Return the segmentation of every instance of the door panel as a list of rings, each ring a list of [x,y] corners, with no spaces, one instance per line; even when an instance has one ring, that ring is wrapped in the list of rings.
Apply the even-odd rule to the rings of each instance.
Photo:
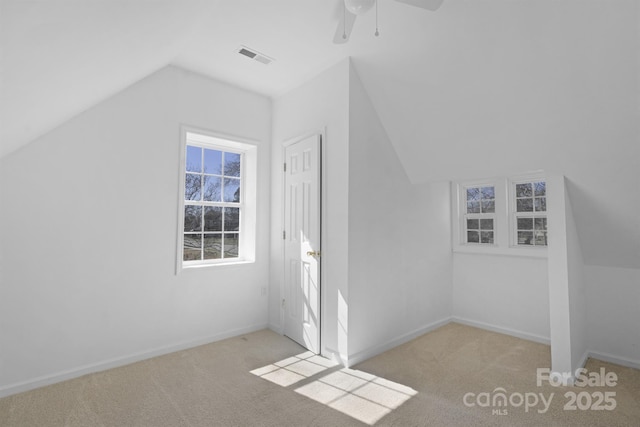
[[[320,349],[320,166],[321,139],[318,134],[285,147],[286,170],[285,175],[285,261],[284,328],[285,334],[313,352],[319,353]]]

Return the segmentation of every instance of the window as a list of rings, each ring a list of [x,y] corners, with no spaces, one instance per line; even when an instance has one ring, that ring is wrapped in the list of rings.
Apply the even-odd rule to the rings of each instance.
[[[454,183],[451,187],[452,200],[452,243],[454,252],[533,257],[547,257],[547,186],[544,172],[537,171],[513,177],[499,177]]]
[[[241,164],[242,154],[191,145],[186,145],[185,201],[183,255],[183,261],[237,258],[239,241],[241,202]]]
[[[515,244],[529,246],[547,246],[547,227],[546,204],[546,183],[543,181],[536,181],[532,182],[517,182],[513,183],[514,215],[515,219],[514,223],[515,227]]]
[[[252,261],[255,250],[255,197],[256,147],[243,143],[185,131],[183,142],[181,176],[182,180],[180,200],[181,204],[179,234],[179,266],[184,267],[247,261]]]
[[[495,186],[483,186],[481,187],[466,187],[465,192],[465,208],[466,212],[465,217],[465,242],[471,244],[493,244],[495,231],[494,226],[495,202]]]

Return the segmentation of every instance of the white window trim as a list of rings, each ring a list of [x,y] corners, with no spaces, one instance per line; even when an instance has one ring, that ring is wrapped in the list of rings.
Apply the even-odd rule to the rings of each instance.
[[[530,174],[509,178],[508,182],[509,196],[509,223],[510,247],[517,249],[528,249],[538,251],[544,250],[546,252],[547,245],[519,245],[517,242],[517,224],[516,197],[515,188],[516,184],[528,183],[544,181],[546,183],[546,178],[544,174],[539,173],[535,174]],[[544,214],[544,215],[534,212],[522,214],[525,216],[534,218],[543,216],[548,219],[548,209]]]
[[[255,262],[256,245],[257,201],[257,142],[245,139],[186,126],[181,126],[181,132],[179,162],[178,220],[177,229],[176,275],[184,269],[245,264]],[[183,261],[184,229],[184,212],[185,202],[184,198],[186,149],[186,144],[241,154],[241,195],[239,256],[235,258],[213,260]]]
[[[515,202],[510,192],[514,182],[521,182],[546,181],[545,175],[542,171],[537,173],[526,174],[508,177],[452,182],[451,201],[452,223],[452,252],[457,253],[515,256],[524,257],[547,258],[547,246],[532,246],[514,245],[515,239],[514,235],[515,225],[514,220]],[[466,188],[484,186],[494,186],[495,190],[494,244],[465,243],[466,226],[465,222],[466,206]]]
[[[474,183],[467,182],[461,185],[459,195],[460,199],[459,203],[461,215],[460,216],[460,244],[471,247],[476,246],[481,246],[486,247],[497,246],[498,242],[499,231],[497,228],[497,217],[496,212],[498,208],[497,200],[498,198],[496,183],[492,181],[479,181]],[[467,213],[466,209],[467,205],[466,193],[468,188],[478,188],[481,187],[494,187],[495,197],[495,208],[494,213]],[[493,219],[493,223],[494,243],[476,243],[467,241],[467,219]]]

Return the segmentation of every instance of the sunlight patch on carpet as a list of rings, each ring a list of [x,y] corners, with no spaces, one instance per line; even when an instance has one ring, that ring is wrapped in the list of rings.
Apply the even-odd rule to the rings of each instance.
[[[343,413],[366,424],[372,425],[417,394],[412,388],[394,382],[365,372],[346,368],[327,373],[324,371],[339,366],[334,362],[309,352],[300,354],[251,371],[251,373],[286,388],[308,378],[309,382],[296,388],[295,392]]]
[[[295,390],[297,392],[367,424],[372,425],[418,393],[411,388],[361,371],[345,368],[320,378]]]
[[[330,368],[339,365],[332,361],[316,355],[311,352],[306,352],[251,371],[251,373],[281,386],[287,387],[300,381],[318,374]]]

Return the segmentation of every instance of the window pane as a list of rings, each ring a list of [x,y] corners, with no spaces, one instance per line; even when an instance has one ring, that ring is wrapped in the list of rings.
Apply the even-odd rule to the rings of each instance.
[[[185,176],[185,200],[201,200],[201,180],[202,176],[198,174],[187,173]]]
[[[238,258],[239,237],[239,233],[225,233],[224,238],[224,258]]]
[[[533,244],[532,239],[533,241],[533,232],[531,231],[518,231],[518,244],[521,245],[531,245]]]
[[[535,200],[535,210],[538,212],[542,212],[546,211],[546,197],[536,197]]]
[[[224,178],[224,202],[240,202],[240,180],[233,178]]]
[[[225,208],[224,231],[239,231],[240,210],[239,208]]]
[[[494,199],[495,197],[495,191],[493,186],[489,187],[482,187],[481,190],[481,195],[482,199]]]
[[[202,148],[198,147],[190,146],[186,146],[186,171],[199,173],[202,172]]]
[[[535,245],[541,245],[539,246],[545,245],[546,247],[547,243],[547,232],[540,231],[536,231],[535,234]]]
[[[240,177],[240,155],[235,153],[231,153],[225,152],[224,159],[224,176]]]
[[[479,228],[479,220],[477,219],[467,219],[467,229],[476,230],[480,229]]]
[[[221,182],[222,178],[218,177],[205,175],[204,178],[204,183],[203,200],[208,201],[212,201],[219,202],[221,195]]]
[[[204,232],[217,231],[222,231],[222,225],[223,207],[214,207],[206,206],[204,213]]]
[[[547,219],[545,218],[536,218],[535,221],[535,229],[536,231],[541,230],[546,230],[547,228],[547,223],[546,225]]]
[[[480,222],[480,226],[481,230],[493,230],[493,219],[481,219]]]
[[[201,234],[184,234],[183,257],[183,261],[200,260],[201,258],[202,251],[201,248]]]
[[[477,231],[467,231],[467,242],[472,243],[479,243],[479,232]]]
[[[516,184],[516,197],[531,197],[532,195],[532,186],[529,182],[525,184]]]
[[[479,188],[469,188],[466,190],[467,194],[467,201],[476,201],[480,200],[480,193]]]
[[[211,174],[216,174],[220,176],[222,167],[222,152],[217,150],[204,149],[204,173]]]
[[[492,231],[481,231],[481,243],[493,244],[494,240],[494,232]]]
[[[471,202],[467,202],[467,213],[480,213],[480,202],[470,201]]]
[[[202,230],[202,206],[185,206],[184,225],[184,232],[198,232]]]
[[[516,205],[517,212],[532,212],[533,210],[533,199],[529,198],[526,199],[518,199],[516,202],[517,207]]]
[[[490,201],[484,200],[481,202],[482,208],[482,212],[485,213],[495,213],[495,201],[491,200]]]
[[[532,230],[533,228],[533,218],[518,218],[517,221],[517,229],[520,230]]]
[[[204,260],[213,259],[221,259],[222,235],[220,234],[204,234]]]
[[[535,196],[546,196],[546,183],[544,182],[537,182],[533,184],[534,186],[535,192]]]

